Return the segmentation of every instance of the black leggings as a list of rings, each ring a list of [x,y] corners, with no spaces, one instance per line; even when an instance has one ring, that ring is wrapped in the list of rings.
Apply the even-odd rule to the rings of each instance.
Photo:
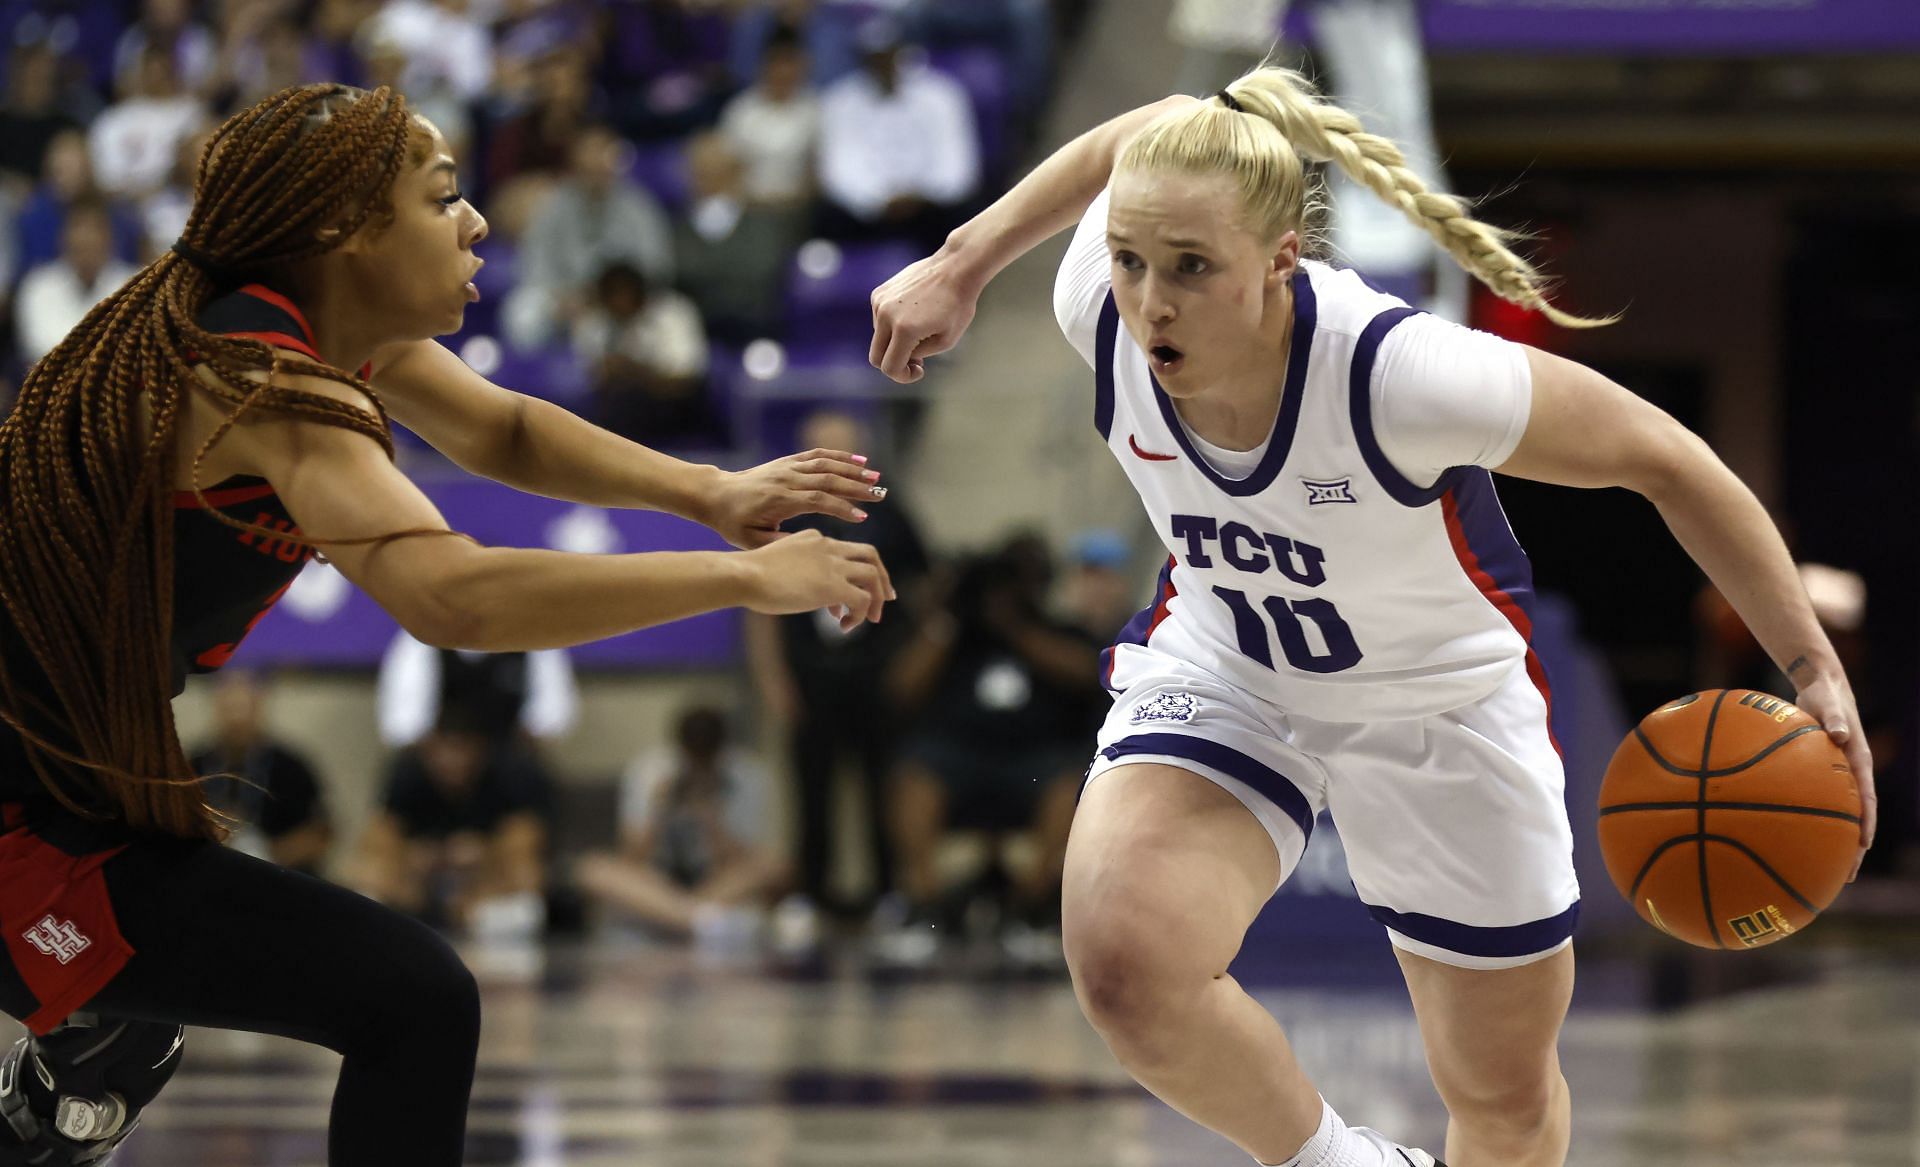
[[[331,1113],[328,1162],[333,1167],[456,1167],[460,1163],[480,1025],[479,998],[473,977],[447,943],[431,930],[356,893],[210,843],[141,840],[110,860],[103,868],[120,929],[136,953],[85,1009],[110,1017],[270,1033],[324,1046],[344,1055]]]

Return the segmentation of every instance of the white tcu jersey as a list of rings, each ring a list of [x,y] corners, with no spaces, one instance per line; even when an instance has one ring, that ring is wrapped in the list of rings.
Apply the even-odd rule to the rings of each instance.
[[[1174,655],[1290,712],[1323,721],[1354,722],[1420,717],[1461,706],[1492,693],[1522,661],[1544,694],[1545,678],[1530,650],[1532,571],[1499,506],[1488,471],[1478,466],[1456,467],[1425,488],[1398,473],[1374,439],[1370,385],[1383,338],[1415,311],[1348,272],[1304,261],[1292,281],[1295,321],[1278,418],[1266,454],[1246,478],[1229,478],[1203,459],[1149,369],[1147,357],[1121,325],[1110,291],[1100,312],[1094,352],[1097,426],[1141,498],[1170,554],[1153,602],[1135,617],[1103,659],[1104,682],[1116,692],[1127,688],[1136,644]]]

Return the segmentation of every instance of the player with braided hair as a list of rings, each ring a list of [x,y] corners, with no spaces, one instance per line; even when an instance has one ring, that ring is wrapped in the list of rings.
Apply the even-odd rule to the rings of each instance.
[[[0,1164],[97,1163],[114,1149],[178,1064],[183,1023],[275,1033],[325,1045],[344,1056],[331,1116],[329,1163],[362,1167],[459,1163],[480,1015],[474,982],[447,944],[424,927],[355,894],[217,846],[226,826],[207,804],[177,739],[170,703],[190,674],[218,668],[316,550],[428,644],[495,651],[567,646],[732,605],[778,614],[834,606],[847,626],[878,618],[892,588],[872,550],[808,534],[780,537],[781,521],[812,510],[856,520],[885,492],[860,455],[819,449],[734,474],[665,457],[479,377],[432,338],[460,327],[487,224],[461,194],[443,138],[393,91],[318,85],[281,91],[227,120],[206,146],[189,221],[179,242],[97,307],[29,373],[0,436],[0,1005],[32,1031],[0,1065]],[[743,552],[593,555],[483,547],[453,533],[426,497],[392,465],[391,415],[474,473],[588,505],[661,509],[709,524]]]
[[[1539,274],[1459,198],[1427,189],[1393,144],[1319,96],[1299,73],[1263,66],[1209,99],[1174,97],[1119,117],[1069,143],[948,242],[874,291],[873,364],[909,382],[965,332],[985,285],[1012,260],[1078,219],[1054,289],[1057,319],[1095,374],[1095,422],[1171,553],[1154,598],[1106,655],[1103,679],[1115,695],[1072,829],[1063,888],[1064,941],[1080,1004],[1119,1060],[1155,1094],[1266,1163],[1298,1167],[1436,1167],[1435,1156],[1343,1122],[1313,1088],[1276,1023],[1226,972],[1255,913],[1297,866],[1320,809],[1338,821],[1357,895],[1387,931],[1412,995],[1434,1081],[1450,1115],[1445,1155],[1457,1167],[1560,1167],[1568,1150],[1571,1106],[1556,1047],[1571,992],[1578,893],[1546,675],[1531,647],[1531,570],[1500,509],[1488,470],[1577,487],[1625,486],[1649,498],[1845,750],[1863,794],[1862,854],[1874,831],[1871,767],[1848,682],[1764,508],[1706,445],[1665,414],[1582,365],[1422,314],[1302,252],[1316,196],[1304,163],[1333,164],[1402,211],[1496,293],[1572,328],[1601,324],[1550,305]]]

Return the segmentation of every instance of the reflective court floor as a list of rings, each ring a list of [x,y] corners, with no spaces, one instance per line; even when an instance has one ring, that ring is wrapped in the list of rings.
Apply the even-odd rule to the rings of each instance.
[[[587,1167],[1244,1167],[1249,1159],[1133,1086],[1083,1021],[1062,976],[998,976],[949,962],[937,974],[879,975],[847,953],[798,972],[610,940],[547,950],[466,950],[484,987],[485,1023],[467,1164]],[[1574,1167],[1920,1167],[1920,1001],[1911,953],[1853,942],[1743,958],[1588,958],[1561,1049],[1575,1100]],[[327,1104],[338,1059],[280,1039],[191,1030],[184,1067],[115,1160],[117,1167],[323,1167]],[[1347,1119],[1438,1149],[1445,1115],[1426,1079],[1417,1029],[1383,950],[1352,956],[1291,954],[1244,978],[1286,1026],[1311,1074]],[[406,1122],[405,1098],[395,1099],[395,1123]]]

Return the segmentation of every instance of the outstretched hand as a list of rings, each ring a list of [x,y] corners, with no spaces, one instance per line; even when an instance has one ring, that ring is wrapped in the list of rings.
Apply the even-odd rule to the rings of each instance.
[[[783,537],[779,524],[801,514],[818,513],[860,523],[867,517],[860,505],[883,501],[887,488],[878,485],[879,472],[867,468],[864,456],[836,450],[814,449],[726,475],[710,500],[704,521],[731,544],[742,549],[758,548]]]
[[[1872,760],[1854,696],[1844,675],[1828,673],[1815,676],[1796,693],[1795,704],[1815,718],[1844,753],[1859,791],[1861,806],[1859,852],[1847,882],[1855,880],[1877,828],[1877,799],[1874,783]]]
[[[965,332],[974,317],[982,288],[961,274],[956,263],[938,253],[911,264],[874,290],[870,298],[874,327],[869,362],[897,383],[915,383],[924,376],[926,358],[950,350]]]

